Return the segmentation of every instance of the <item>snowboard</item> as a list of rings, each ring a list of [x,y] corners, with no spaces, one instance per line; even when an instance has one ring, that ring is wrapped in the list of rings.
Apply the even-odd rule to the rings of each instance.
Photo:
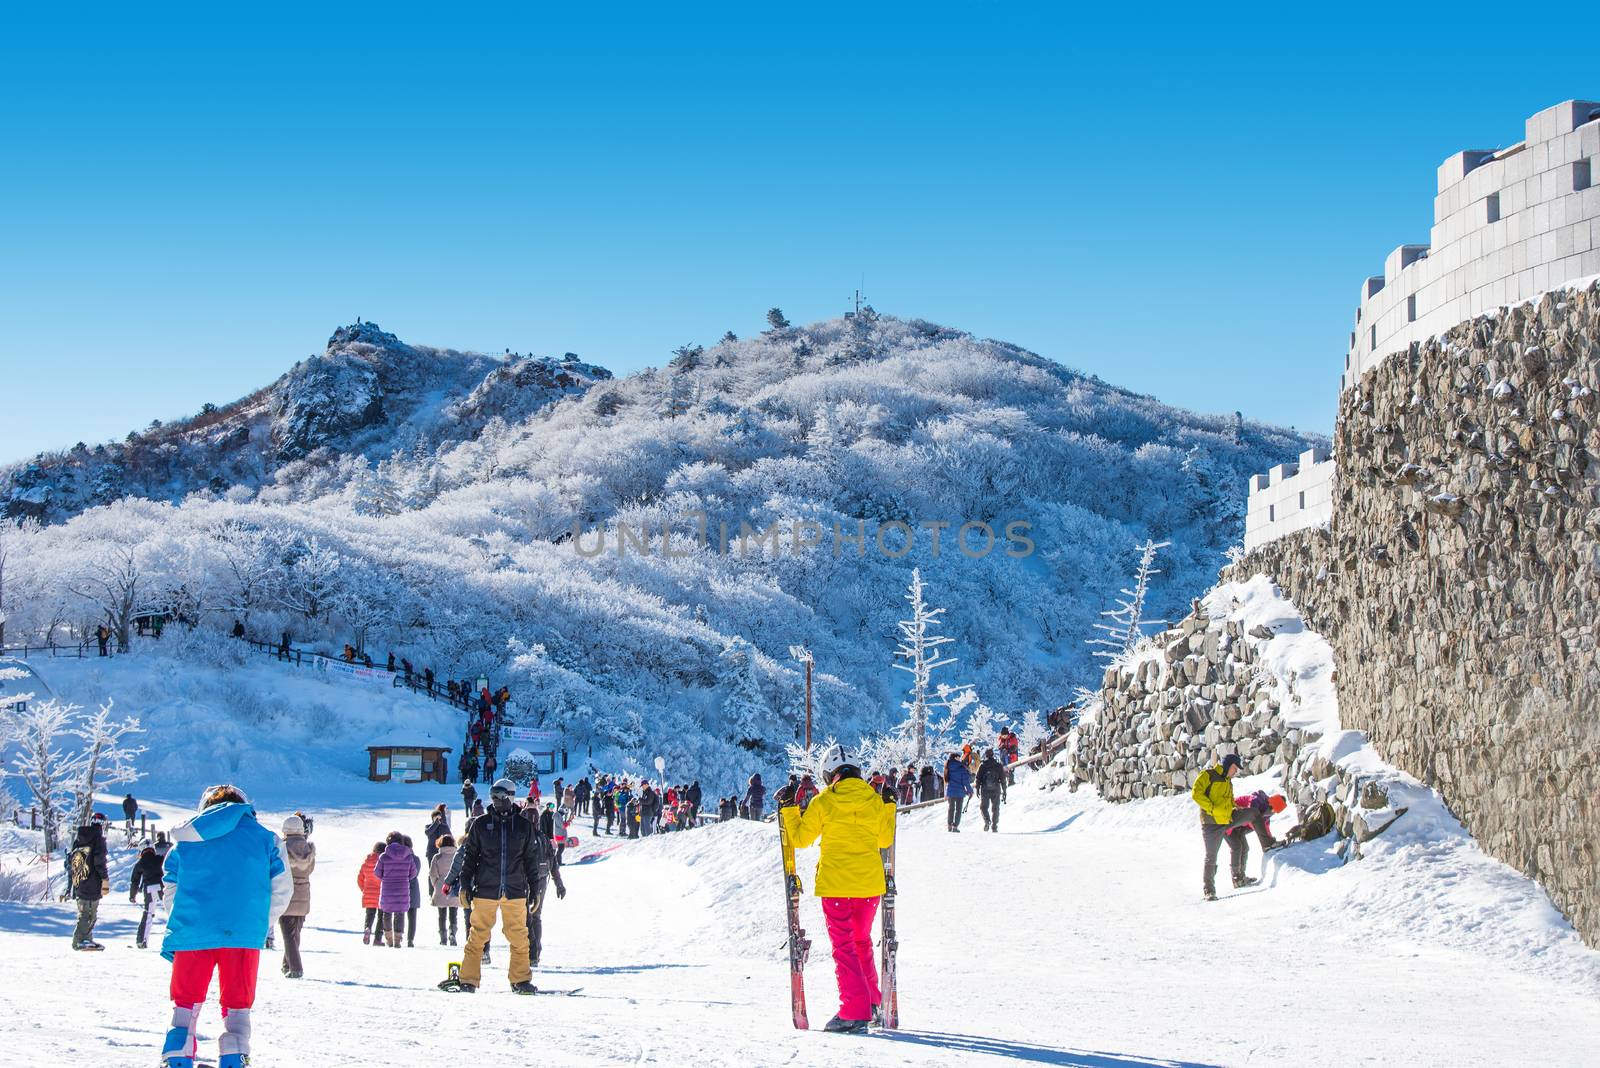
[[[799,910],[802,887],[796,871],[795,852],[789,840],[781,809],[777,821],[779,829],[781,857],[784,883],[784,897],[787,920],[791,989],[791,1009],[793,1025],[796,1029],[809,1030],[804,987],[804,968],[811,944],[800,924]]]
[[[447,992],[457,992],[460,987],[460,962],[450,962],[447,966],[447,978],[437,985],[437,989]],[[537,995],[556,996],[576,996],[584,987],[560,989],[549,989],[541,988],[536,991]]]
[[[898,1011],[896,961],[898,945],[896,927],[895,845],[880,851],[884,865],[885,891],[881,905],[880,972],[879,978],[882,997],[883,1028],[898,1029]]]

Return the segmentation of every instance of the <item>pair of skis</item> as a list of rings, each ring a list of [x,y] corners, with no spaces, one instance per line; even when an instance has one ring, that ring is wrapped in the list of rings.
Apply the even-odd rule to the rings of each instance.
[[[793,1027],[808,1031],[809,1024],[805,998],[803,970],[812,944],[800,923],[799,909],[802,890],[795,863],[795,855],[781,811],[778,818],[787,922],[791,988],[791,1008]],[[880,943],[879,980],[882,997],[880,1026],[890,1029],[898,1029],[898,1007],[896,965],[898,944],[895,921],[896,895],[894,845],[880,851],[885,877],[885,891],[881,904],[882,929]]]

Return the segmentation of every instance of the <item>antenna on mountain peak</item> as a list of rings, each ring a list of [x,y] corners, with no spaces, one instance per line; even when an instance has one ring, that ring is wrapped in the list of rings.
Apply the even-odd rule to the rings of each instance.
[[[858,287],[854,292],[853,303],[853,311],[846,313],[845,318],[850,319],[858,317],[864,305],[865,301],[861,288]]]

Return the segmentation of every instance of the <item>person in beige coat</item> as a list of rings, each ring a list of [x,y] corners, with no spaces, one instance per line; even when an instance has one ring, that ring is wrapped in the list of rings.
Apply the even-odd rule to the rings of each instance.
[[[443,833],[435,842],[437,850],[429,866],[429,884],[432,904],[438,909],[439,937],[441,945],[457,945],[458,917],[461,903],[458,889],[451,887],[451,893],[445,893],[444,888],[456,857],[457,849],[452,836]]]
[[[289,905],[279,919],[279,925],[283,938],[283,962],[280,969],[287,978],[300,979],[303,973],[300,951],[300,938],[310,906],[310,891],[309,880],[316,863],[316,847],[309,841],[304,821],[298,816],[292,816],[284,821],[282,852],[293,881],[293,892]]]

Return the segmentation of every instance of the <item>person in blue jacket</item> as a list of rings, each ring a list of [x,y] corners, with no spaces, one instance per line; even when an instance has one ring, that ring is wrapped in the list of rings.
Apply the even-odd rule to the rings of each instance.
[[[948,756],[945,768],[945,791],[947,802],[947,830],[954,833],[959,833],[959,825],[966,798],[971,794],[971,774],[956,753]]]
[[[215,970],[218,980],[223,1023],[217,1068],[244,1068],[248,1064],[251,1011],[255,997],[259,958],[268,933],[291,901],[294,883],[277,835],[258,824],[255,811],[241,790],[231,785],[217,785],[203,793],[198,815],[174,830],[163,873],[170,913],[160,953],[173,964],[170,988],[174,1008],[162,1055],[166,1068],[195,1068],[197,1019]]]

